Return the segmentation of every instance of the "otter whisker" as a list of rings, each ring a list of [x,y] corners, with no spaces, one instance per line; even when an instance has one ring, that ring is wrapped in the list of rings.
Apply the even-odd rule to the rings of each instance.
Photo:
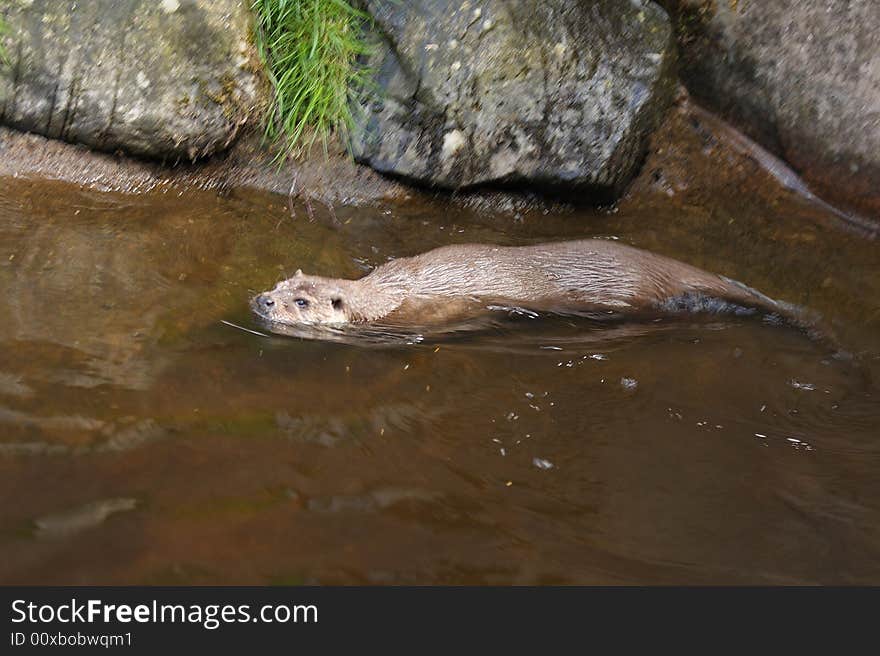
[[[251,334],[263,337],[271,337],[264,333],[246,328],[242,326],[236,324],[225,320],[220,320],[220,324],[221,323],[226,325],[240,330]]]

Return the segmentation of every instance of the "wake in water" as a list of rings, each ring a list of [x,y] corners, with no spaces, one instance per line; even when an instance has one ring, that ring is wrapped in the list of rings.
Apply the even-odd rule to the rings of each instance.
[[[761,321],[768,327],[790,328],[791,324],[780,317],[722,301],[699,300],[689,297],[637,315],[602,312],[538,312],[514,306],[487,306],[486,312],[458,322],[424,325],[399,325],[384,323],[329,325],[290,325],[253,317],[254,325],[263,330],[256,330],[227,321],[221,321],[225,325],[261,337],[279,336],[371,347],[393,347],[454,342],[492,351],[530,352],[537,348],[566,348],[572,346],[630,339],[646,335],[693,328],[720,330],[754,320],[761,314]],[[810,332],[804,330],[813,341],[826,342]]]

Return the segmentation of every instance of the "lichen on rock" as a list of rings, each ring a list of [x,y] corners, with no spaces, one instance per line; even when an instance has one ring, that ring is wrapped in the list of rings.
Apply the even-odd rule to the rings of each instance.
[[[415,0],[405,3],[369,0],[363,3],[375,22],[375,33],[382,45],[368,64],[374,67],[380,97],[363,108],[351,143],[356,158],[378,170],[425,185],[454,189],[486,185],[582,188],[618,193],[638,168],[646,138],[661,118],[671,98],[675,55],[671,26],[665,12],[653,3],[636,0],[599,0],[587,3],[570,0],[491,0],[473,1]]]
[[[247,4],[236,0],[162,0],[97,0],[90,2],[39,0],[10,0],[3,13],[11,31],[3,41],[9,54],[10,64],[0,68],[0,124],[108,151],[122,150],[131,154],[172,160],[201,158],[222,150],[230,144],[257,104],[258,82],[250,57],[247,39],[250,22]]]

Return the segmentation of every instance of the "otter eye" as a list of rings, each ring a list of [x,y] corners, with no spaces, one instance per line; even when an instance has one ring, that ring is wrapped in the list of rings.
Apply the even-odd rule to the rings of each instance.
[[[309,306],[309,301],[303,298],[298,298],[294,300],[294,301],[297,306],[301,308],[305,308]]]
[[[336,310],[341,309],[343,303],[341,298],[335,298],[331,301],[333,308],[338,309]]]

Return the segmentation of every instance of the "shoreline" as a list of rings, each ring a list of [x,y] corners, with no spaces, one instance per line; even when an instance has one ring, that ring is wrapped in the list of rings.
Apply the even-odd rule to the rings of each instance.
[[[220,190],[237,187],[251,188],[331,204],[359,205],[402,200],[421,192],[384,177],[368,168],[358,165],[338,148],[331,148],[325,156],[320,146],[314,147],[312,155],[300,161],[290,160],[280,167],[274,162],[256,134],[244,134],[226,153],[195,163],[177,163],[172,165],[133,157],[122,153],[113,154],[0,126],[0,177],[35,177],[72,183],[97,191],[132,193],[145,193],[156,189],[185,186],[209,190]]]

